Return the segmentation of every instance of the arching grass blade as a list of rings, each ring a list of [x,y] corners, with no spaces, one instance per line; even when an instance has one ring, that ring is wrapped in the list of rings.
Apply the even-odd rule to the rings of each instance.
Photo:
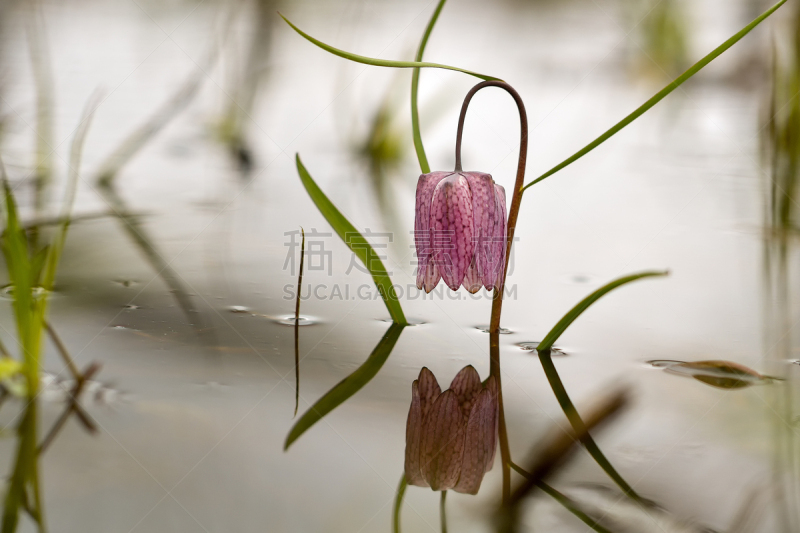
[[[425,174],[430,173],[430,168],[421,137],[418,108],[418,90],[420,74],[420,67],[415,67],[412,74],[411,93],[411,106],[412,132],[415,149],[422,173]],[[435,24],[445,4],[446,0],[440,0],[425,30],[415,57],[415,62],[421,62],[429,38]]]
[[[317,185],[302,163],[298,153],[296,159],[297,168],[302,182],[315,205],[340,237],[362,262],[371,274],[388,310],[393,321],[398,324],[408,325],[390,278],[380,258],[369,243],[344,216],[334,205]]]
[[[781,0],[738,32],[692,66],[680,76],[673,81],[635,110],[593,141],[571,156],[523,187],[524,190],[552,175],[584,156],[628,125],[655,105],[665,97],[736,43],[784,4],[787,0]]]
[[[537,352],[549,351],[555,342],[572,323],[579,316],[590,306],[600,298],[609,292],[623,285],[643,278],[668,275],[668,271],[649,271],[630,275],[619,278],[598,289],[585,298],[574,307],[554,326],[537,347]]]
[[[428,68],[436,68],[461,72],[484,80],[495,80],[500,79],[491,76],[485,75],[456,67],[435,63],[411,61],[404,61],[386,60],[368,57],[355,54],[341,50],[320,41],[302,31],[281,14],[279,14],[296,32],[309,41],[319,47],[337,56],[359,63],[375,66],[401,68],[413,68],[417,67]]]

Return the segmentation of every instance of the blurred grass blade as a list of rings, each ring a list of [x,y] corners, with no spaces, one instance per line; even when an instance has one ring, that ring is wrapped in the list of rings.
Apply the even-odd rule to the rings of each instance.
[[[71,219],[71,215],[79,179],[83,147],[95,112],[100,102],[99,93],[95,93],[89,100],[81,116],[80,122],[71,145],[67,187],[62,208],[60,229],[49,247],[45,262],[41,286],[46,290],[52,290],[54,283],[57,269],[63,249]]]
[[[478,78],[484,80],[499,80],[499,78],[492,77],[456,67],[436,63],[387,60],[372,58],[351,53],[338,49],[324,43],[305,33],[297,27],[281,14],[279,14],[296,32],[309,41],[319,47],[337,56],[359,63],[376,66],[400,68],[413,68],[417,67],[430,68],[436,68],[461,72]]]
[[[649,271],[630,275],[619,278],[598,289],[585,298],[574,307],[556,324],[539,344],[536,349],[540,354],[545,351],[549,351],[552,346],[559,337],[571,324],[581,314],[596,301],[609,292],[625,284],[647,277],[664,276],[668,275],[668,271]]]
[[[299,364],[299,330],[301,291],[304,265],[305,245],[305,238],[304,229],[301,227],[302,238],[301,247],[297,294],[295,310],[294,336],[295,350],[295,366],[296,388],[295,398],[296,402],[293,416],[296,416],[299,404],[299,381],[300,377]]]
[[[381,368],[391,353],[405,325],[393,323],[384,335],[368,358],[360,367],[330,390],[307,411],[295,424],[290,431],[285,441],[284,450],[288,449],[301,435],[334,409],[343,403],[371,381]]]
[[[96,177],[97,183],[101,185],[110,185],[114,180],[121,169],[151,140],[184,109],[193,101],[216,58],[216,50],[214,50],[204,62],[202,67],[198,66],[197,71],[192,74],[172,97],[153,113],[145,123],[131,133],[101,165]]]
[[[420,68],[416,66],[413,70],[411,88],[411,111],[413,140],[422,173],[425,174],[430,173],[430,168],[421,137],[418,108],[418,90],[420,74]],[[444,6],[446,0],[440,0],[426,28],[419,46],[415,59],[416,62],[421,62],[423,57],[424,51],[433,28]]]
[[[342,214],[319,188],[302,163],[299,154],[296,155],[296,164],[301,180],[312,200],[321,213],[339,236],[356,255],[370,272],[388,310],[393,321],[398,324],[407,325],[407,322],[389,276],[381,260],[370,244]]]
[[[401,510],[404,497],[408,484],[404,473],[403,474],[396,490],[396,495],[393,508],[393,512],[392,533],[400,533],[401,530],[400,525]]]
[[[788,0],[781,0],[696,63],[642,105],[586,146],[568,158],[523,187],[523,190],[545,179],[579,159],[607,140],[654,106],[661,100],[741,39],[784,4]]]

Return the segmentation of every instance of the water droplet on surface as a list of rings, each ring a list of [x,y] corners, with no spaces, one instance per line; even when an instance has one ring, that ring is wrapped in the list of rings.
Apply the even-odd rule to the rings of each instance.
[[[476,329],[484,333],[489,333],[490,327],[491,326],[486,325],[482,325],[480,326],[475,326],[475,330]],[[509,329],[500,327],[502,328],[499,329],[499,334],[503,335],[507,335],[512,333],[513,332]]]
[[[239,306],[236,305],[232,306],[228,306],[227,310],[232,313],[248,313],[250,309],[244,306]]]
[[[128,304],[124,306],[124,309],[131,310],[136,310],[141,309],[141,307],[137,305],[132,304]]]
[[[275,322],[283,325],[294,326],[295,324],[295,315],[282,315],[284,316],[272,317]],[[297,322],[299,326],[307,326],[317,324],[321,322],[312,317],[300,316]]]
[[[125,325],[118,324],[116,325],[111,326],[111,329],[118,330],[128,330],[135,331],[135,329]]]
[[[128,288],[135,286],[139,284],[139,280],[116,279],[118,280],[113,280],[113,282],[123,287]]]

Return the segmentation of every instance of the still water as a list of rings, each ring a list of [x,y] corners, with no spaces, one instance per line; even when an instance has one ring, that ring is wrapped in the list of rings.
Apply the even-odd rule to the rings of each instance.
[[[389,531],[395,489],[402,473],[411,383],[425,365],[445,384],[467,363],[488,377],[490,299],[446,292],[425,300],[413,286],[413,194],[419,170],[413,155],[407,94],[411,74],[350,63],[311,46],[274,15],[254,105],[243,114],[254,166],[243,175],[220,142],[214,128],[237,95],[252,27],[252,7],[206,2],[84,2],[42,4],[53,77],[54,169],[64,177],[71,136],[86,101],[99,86],[102,100],[85,147],[76,216],[108,212],[94,182],[99,166],[120,143],[200,71],[198,96],[125,166],[116,179],[119,193],[191,296],[201,334],[192,327],[168,288],[113,216],[88,219],[72,225],[50,317],[80,367],[101,362],[95,390],[83,402],[101,430],[91,437],[72,419],[41,461],[45,508],[51,531],[116,532],[153,531]],[[727,360],[786,378],[796,365],[766,364],[774,355],[762,332],[763,170],[759,164],[758,129],[766,67],[742,67],[767,51],[769,21],[690,83],[592,154],[526,192],[522,205],[501,335],[505,409],[513,458],[521,463],[551,424],[569,428],[531,348],[573,304],[612,278],[645,269],[669,269],[670,277],[637,282],[610,295],[583,315],[558,342],[565,355],[554,360],[579,410],[621,381],[631,386],[634,402],[595,438],[622,475],[671,514],[648,519],[634,531],[730,531],[749,499],[760,531],[778,531],[774,504],[775,418],[772,395],[791,380],[725,391],[648,366],[647,360]],[[465,2],[445,6],[425,58],[499,76],[514,85],[526,101],[531,127],[528,182],[593,139],[670,80],[662,70],[641,78],[631,65],[644,53],[634,20],[615,2]],[[368,276],[314,207],[298,178],[293,159],[298,151],[319,185],[358,229],[371,230],[395,282],[404,289],[403,308],[416,325],[406,328],[378,376],[284,451],[283,442],[294,421],[294,336],[290,326],[297,280],[297,229],[305,228],[308,254],[303,284],[299,414],[362,363],[388,328],[388,315]],[[335,46],[373,57],[410,59],[435,3],[413,2],[292,2],[274,6],[303,30]],[[26,215],[32,216],[26,185],[34,159],[36,97],[20,6],[5,20],[2,154]],[[512,100],[489,89],[475,98],[465,129],[464,167],[491,173],[508,190],[512,186],[520,130]],[[460,100],[475,80],[459,73],[425,70],[420,85],[422,132],[433,169],[450,169]],[[405,155],[388,185],[398,221],[386,220],[374,197],[367,165],[355,152],[387,94]],[[703,2],[689,6],[690,57],[698,58],[753,18],[750,4]],[[629,502],[587,483],[610,485],[602,472],[582,450],[551,481],[553,485],[612,514],[637,514]],[[451,493],[447,513],[452,531],[489,531],[501,481],[499,458],[477,497]],[[406,531],[439,531],[438,494],[411,486],[401,516]],[[541,494],[525,512],[525,522],[538,531],[588,532],[587,527]],[[42,425],[48,426],[61,410],[58,393],[44,397]],[[66,374],[50,345],[45,370],[63,378]],[[3,338],[10,343],[13,320],[10,306],[2,305]],[[17,410],[7,406],[0,414],[9,432]],[[57,212],[63,179],[52,190],[49,205]],[[10,462],[14,443],[0,439],[0,454]]]

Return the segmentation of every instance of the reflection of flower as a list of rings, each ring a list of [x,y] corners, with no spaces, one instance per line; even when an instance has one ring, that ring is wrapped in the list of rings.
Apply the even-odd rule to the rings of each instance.
[[[405,476],[410,485],[430,487],[434,490],[454,490],[462,493],[477,494],[485,472],[492,468],[496,447],[499,420],[496,379],[492,375],[483,385],[476,370],[471,366],[466,366],[454,377],[449,390],[442,393],[437,381],[431,371],[424,367],[412,385],[412,401],[407,421],[405,464]]]
[[[418,260],[417,287],[430,292],[438,284],[440,277],[454,291],[462,284],[470,293],[476,293],[482,285],[488,290],[498,287],[505,264],[506,242],[506,215],[505,192],[501,186],[495,184],[491,175],[478,172],[438,172],[420,175],[416,192],[415,241]]]

